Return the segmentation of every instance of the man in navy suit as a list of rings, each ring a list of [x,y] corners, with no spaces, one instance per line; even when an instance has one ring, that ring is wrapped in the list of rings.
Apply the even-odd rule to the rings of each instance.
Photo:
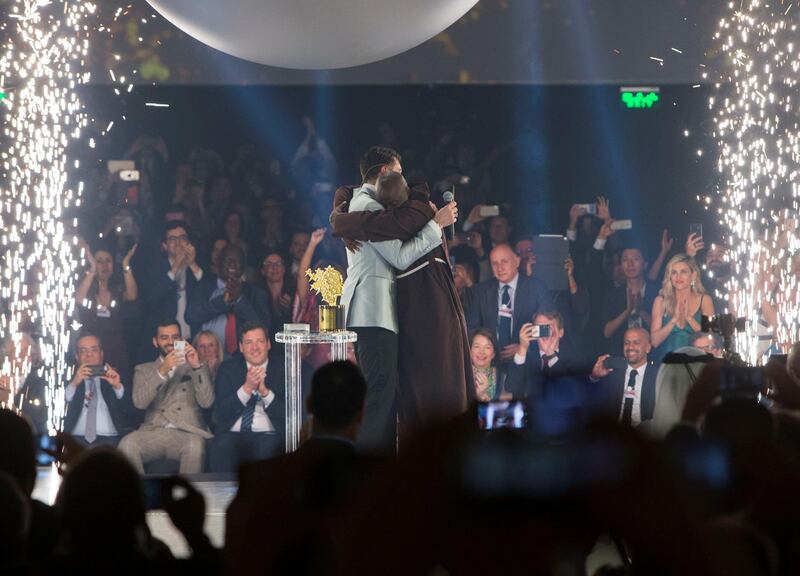
[[[239,347],[241,354],[237,354],[220,365],[215,382],[215,401],[213,417],[215,435],[209,448],[210,466],[211,472],[234,472],[242,464],[272,457],[284,452],[285,392],[284,365],[278,361],[270,361],[269,354],[271,345],[265,326],[255,323],[248,323],[242,327]]]
[[[508,370],[507,390],[515,397],[526,397],[534,400],[541,397],[548,382],[577,374],[581,367],[576,355],[564,339],[565,332],[561,314],[554,312],[540,312],[532,318],[533,322],[523,324],[519,333],[519,347]],[[543,337],[538,335],[546,327],[550,335]],[[588,369],[583,374],[583,380]]]
[[[651,345],[649,332],[641,327],[632,327],[625,331],[623,340],[624,358],[610,358],[608,354],[600,356],[594,366],[590,378],[590,386],[602,412],[626,426],[638,427],[642,422],[652,419],[655,406],[655,391],[656,378],[660,365],[648,360]]]
[[[121,437],[131,429],[130,420],[131,407],[129,387],[124,385],[123,380],[113,367],[105,364],[102,344],[99,338],[93,334],[85,333],[78,338],[76,345],[76,357],[78,364],[73,377],[67,386],[65,393],[67,408],[63,429],[74,437],[80,443],[89,446],[105,444],[117,446]],[[106,369],[102,376],[92,376],[92,366],[102,366]]]
[[[500,359],[508,365],[518,351],[519,343],[515,337],[522,325],[528,322],[540,312],[554,310],[551,296],[545,283],[538,279],[525,276],[519,274],[520,258],[508,244],[502,244],[495,247],[490,254],[493,278],[476,285],[469,295],[466,310],[466,320],[469,333],[481,327],[496,335]]]
[[[210,330],[219,338],[227,357],[236,352],[238,348],[240,328],[249,322],[256,322],[266,326],[270,325],[269,303],[267,294],[262,288],[243,282],[242,277],[244,273],[244,253],[238,245],[227,245],[220,254],[219,277],[206,273],[189,302],[186,312],[186,319],[195,331]]]

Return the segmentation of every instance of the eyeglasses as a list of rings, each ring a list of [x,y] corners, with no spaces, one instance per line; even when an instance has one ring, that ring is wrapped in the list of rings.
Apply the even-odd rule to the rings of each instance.
[[[181,235],[173,236],[167,236],[166,241],[168,244],[183,243],[188,243],[189,237],[185,234]]]
[[[275,269],[284,267],[284,264],[281,262],[264,262],[262,267],[269,269]]]

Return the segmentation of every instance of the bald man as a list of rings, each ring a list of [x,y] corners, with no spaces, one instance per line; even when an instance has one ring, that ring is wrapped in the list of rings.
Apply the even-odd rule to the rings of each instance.
[[[599,357],[593,368],[590,378],[590,388],[594,392],[593,396],[599,400],[600,407],[609,417],[626,426],[637,427],[643,422],[652,419],[655,407],[656,377],[660,366],[647,358],[652,348],[649,332],[641,327],[632,327],[625,331],[623,339],[623,358],[614,358],[607,354]]]
[[[470,292],[465,306],[467,327],[470,333],[479,328],[487,329],[496,336],[498,344],[498,357],[507,365],[512,361],[519,348],[519,341],[517,336],[522,325],[528,322],[539,313],[554,311],[554,305],[549,291],[544,281],[519,274],[521,260],[509,244],[500,244],[493,248],[489,256],[493,277],[476,285]]]

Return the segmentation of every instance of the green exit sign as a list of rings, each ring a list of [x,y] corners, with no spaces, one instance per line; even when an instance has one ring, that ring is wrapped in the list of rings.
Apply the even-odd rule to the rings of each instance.
[[[628,109],[649,109],[655,107],[659,104],[661,99],[660,94],[660,88],[656,87],[622,87],[620,90],[620,100],[623,106]]]

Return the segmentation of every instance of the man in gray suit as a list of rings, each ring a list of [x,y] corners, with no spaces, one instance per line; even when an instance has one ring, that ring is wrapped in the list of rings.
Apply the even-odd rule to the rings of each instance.
[[[140,473],[144,472],[144,462],[166,458],[180,461],[180,474],[201,473],[204,454],[204,440],[212,437],[204,422],[200,409],[210,407],[214,400],[214,390],[208,367],[200,361],[197,351],[186,341],[184,354],[175,350],[175,343],[181,340],[180,326],[172,319],[158,323],[153,343],[160,353],[159,358],[152,362],[138,365],[135,369],[132,398],[135,408],[146,411],[145,421],[140,428],[124,437],[118,447],[128,456]]]
[[[404,243],[399,240],[364,243],[358,251],[348,251],[348,269],[341,302],[346,307],[346,326],[357,333],[356,352],[358,361],[368,385],[364,419],[357,441],[358,449],[368,452],[390,452],[395,445],[397,409],[398,367],[398,325],[395,301],[395,269],[404,270],[419,258],[441,244],[441,226],[435,217],[417,235]],[[388,172],[402,173],[399,154],[389,148],[373,147],[363,157],[360,166],[364,184],[354,192],[347,212],[374,211],[385,209],[375,198],[377,190],[376,184],[379,177]],[[454,214],[454,208],[444,212]],[[444,216],[437,214],[439,221]]]

